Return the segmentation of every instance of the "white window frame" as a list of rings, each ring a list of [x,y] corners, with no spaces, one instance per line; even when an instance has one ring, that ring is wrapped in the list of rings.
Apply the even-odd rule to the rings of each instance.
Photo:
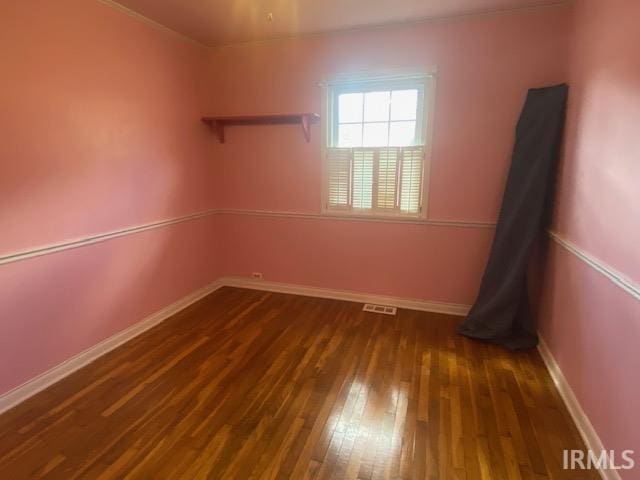
[[[320,85],[323,91],[322,118],[327,120],[322,122],[321,151],[322,158],[321,213],[330,216],[337,216],[371,218],[395,218],[411,220],[426,220],[428,216],[430,172],[431,163],[436,76],[436,66],[419,69],[400,69],[331,76],[324,78]],[[338,122],[338,96],[344,93],[402,89],[405,88],[418,88],[418,110],[416,118],[416,133],[414,145],[423,145],[424,151],[421,203],[418,213],[395,212],[384,212],[374,209],[370,211],[350,208],[329,207],[328,191],[329,192],[327,165],[328,149],[336,147]]]

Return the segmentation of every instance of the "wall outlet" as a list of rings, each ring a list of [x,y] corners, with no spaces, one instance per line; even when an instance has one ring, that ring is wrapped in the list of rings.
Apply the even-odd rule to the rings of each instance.
[[[260,280],[264,277],[263,276],[261,272],[253,272],[252,274],[252,278]]]

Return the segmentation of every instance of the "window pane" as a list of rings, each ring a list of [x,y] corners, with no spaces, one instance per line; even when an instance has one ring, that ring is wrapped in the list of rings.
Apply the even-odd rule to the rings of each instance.
[[[339,106],[338,123],[357,122],[362,122],[363,108],[363,93],[349,93],[340,95],[338,100]]]
[[[391,101],[391,120],[415,120],[417,116],[418,91],[414,89],[412,90],[396,90],[392,92]]]
[[[362,146],[362,124],[345,124],[339,125],[338,140],[338,147],[357,147]]]
[[[414,144],[415,140],[416,121],[404,121],[402,122],[393,122],[390,124],[389,145],[392,146],[409,146]]]
[[[368,147],[376,147],[387,146],[388,144],[389,123],[386,122],[382,123],[364,123],[363,146]]]
[[[384,91],[382,92],[369,92],[364,95],[364,122],[385,121],[389,120],[390,91]]]

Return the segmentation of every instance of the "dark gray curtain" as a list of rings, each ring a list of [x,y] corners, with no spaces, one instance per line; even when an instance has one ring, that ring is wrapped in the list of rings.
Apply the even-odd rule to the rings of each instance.
[[[553,196],[556,167],[564,123],[568,86],[564,84],[545,88],[530,89],[516,128],[516,140],[501,209],[489,259],[477,298],[467,318],[458,330],[462,335],[503,345],[511,349],[520,349],[536,347],[538,340],[529,304],[526,274],[529,260],[534,242],[547,225]]]

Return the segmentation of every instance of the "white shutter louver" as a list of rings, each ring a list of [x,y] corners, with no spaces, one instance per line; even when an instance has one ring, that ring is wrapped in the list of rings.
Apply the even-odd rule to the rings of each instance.
[[[380,209],[391,210],[395,209],[396,203],[397,189],[398,163],[398,148],[388,147],[379,150],[378,162],[377,189],[377,197],[376,206]]]
[[[328,188],[328,206],[334,208],[347,208],[349,204],[351,177],[350,179],[351,157],[351,149],[331,149],[328,151],[327,164]]]
[[[421,202],[424,149],[421,147],[404,147],[402,151],[401,185],[400,192],[400,211],[408,213],[418,213],[420,210]]]
[[[353,168],[352,173],[353,182],[352,193],[352,207],[358,209],[371,209],[372,205],[373,176],[374,160],[374,151],[370,149],[354,149],[352,161]]]

